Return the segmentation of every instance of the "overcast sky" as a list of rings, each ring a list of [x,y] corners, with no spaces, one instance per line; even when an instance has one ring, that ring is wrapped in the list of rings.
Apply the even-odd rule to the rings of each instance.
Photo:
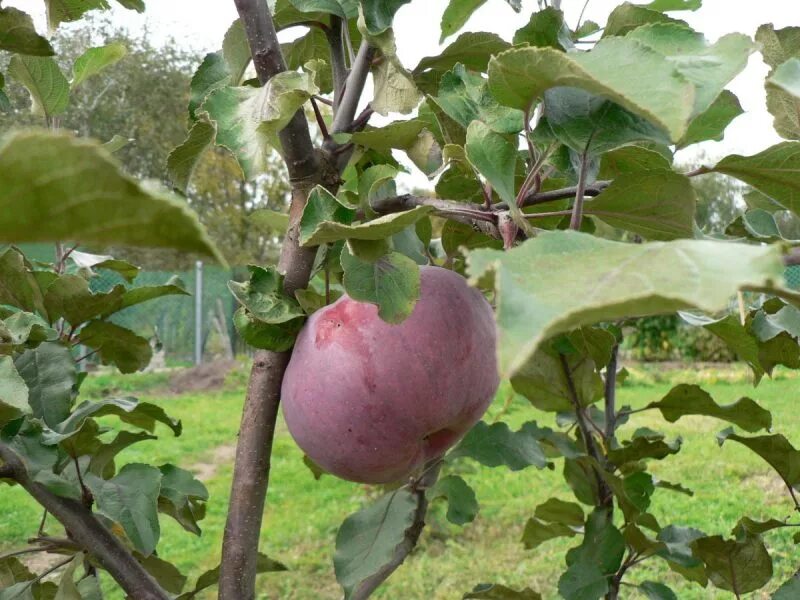
[[[233,0],[147,0],[147,12],[142,15],[114,6],[115,21],[135,31],[147,26],[159,40],[171,36],[201,53],[218,50],[225,31],[236,16]],[[728,86],[739,98],[746,114],[735,120],[728,129],[723,143],[709,142],[702,145],[702,149],[714,158],[730,153],[753,154],[779,141],[772,128],[772,117],[767,113],[763,82],[768,70],[758,53],[751,57],[748,68]],[[739,0],[704,0],[702,8],[695,12],[676,12],[673,16],[687,20],[691,26],[704,33],[712,41],[729,32],[740,32],[753,36],[759,24],[773,23],[777,28],[800,24],[800,11],[796,0],[761,0],[754,2]],[[440,18],[448,0],[414,0],[399,10],[394,22],[399,56],[406,65],[412,67],[424,56],[437,53]],[[522,14],[516,14],[504,0],[488,0],[471,18],[464,29],[474,31],[493,31],[510,41],[514,31],[525,23],[529,14],[538,8],[536,0],[523,0]],[[608,14],[619,2],[615,0],[590,0],[583,17],[603,24]],[[44,13],[41,0],[6,0],[5,5],[16,6],[34,15],[43,29]],[[574,27],[585,0],[562,0],[562,7],[570,24]],[[444,45],[454,40],[454,35]]]

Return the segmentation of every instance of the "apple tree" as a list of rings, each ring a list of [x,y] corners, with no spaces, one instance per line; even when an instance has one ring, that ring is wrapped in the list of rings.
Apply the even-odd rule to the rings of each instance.
[[[575,495],[533,506],[520,543],[533,552],[553,538],[572,538],[556,590],[565,600],[615,599],[633,589],[652,600],[677,597],[663,582],[628,578],[644,563],[661,562],[696,586],[713,586],[739,597],[770,584],[774,563],[765,540],[773,530],[797,526],[800,453],[773,422],[768,408],[747,397],[723,406],[697,385],[680,384],[640,409],[618,405],[616,392],[626,374],[618,353],[625,327],[646,315],[677,314],[717,336],[752,369],[754,385],[778,366],[800,369],[800,294],[785,287],[784,268],[800,261],[780,232],[778,215],[800,210],[800,28],[760,27],[754,39],[734,32],[712,43],[681,19],[681,11],[700,9],[701,0],[665,0],[616,6],[605,23],[567,23],[558,2],[540,2],[509,40],[484,32],[459,33],[481,1],[450,0],[441,21],[442,52],[405,66],[397,55],[392,21],[399,10],[425,12],[425,3],[396,0],[233,0],[239,14],[216,51],[204,57],[191,82],[187,139],[172,151],[167,164],[174,190],[160,189],[125,175],[110,146],[60,130],[60,119],[76,86],[112,66],[125,49],[98,46],[77,60],[69,77],[54,63],[52,47],[18,8],[0,8],[0,48],[11,55],[5,74],[26,87],[44,128],[10,131],[0,144],[0,242],[55,241],[54,264],[33,263],[11,245],[0,256],[0,482],[21,486],[43,507],[45,518],[30,547],[63,555],[59,584],[31,572],[14,556],[3,556],[0,577],[12,597],[97,598],[97,570],[106,570],[130,598],[189,598],[216,584],[223,600],[256,598],[256,573],[286,568],[258,551],[279,402],[284,397],[289,427],[313,467],[357,481],[393,483],[375,502],[345,519],[337,533],[334,569],[346,599],[366,599],[404,562],[422,534],[430,502],[447,502],[447,519],[460,526],[475,520],[480,502],[459,464],[466,461],[515,471],[550,468]],[[228,149],[249,181],[264,173],[277,150],[285,163],[293,196],[288,215],[264,211],[253,218],[286,233],[277,265],[252,265],[249,281],[229,286],[240,306],[233,320],[242,338],[256,349],[240,428],[221,563],[185,592],[185,577],[156,555],[162,513],[197,535],[207,495],[201,483],[175,465],[114,464],[121,449],[152,436],[157,422],[179,434],[181,426],[157,407],[131,399],[80,402],[80,346],[126,373],[142,368],[150,358],[148,341],[108,320],[118,310],[165,294],[185,292],[176,284],[92,292],[89,283],[96,270],[113,269],[134,280],[137,269],[128,263],[75,250],[77,244],[151,246],[221,257],[182,198],[203,153],[216,146]],[[659,522],[649,510],[653,494],[692,493],[679,483],[658,480],[649,467],[680,452],[681,441],[635,423],[642,410],[660,414],[668,424],[695,414],[720,420],[719,445],[743,444],[772,467],[785,485],[790,519],[759,521],[744,514],[728,533]],[[673,158],[677,150],[721,137],[743,108],[727,86],[758,51],[771,69],[764,86],[781,144],[686,171]],[[725,234],[707,234],[697,227],[693,178],[728,176],[748,185],[747,210]],[[518,428],[479,420],[500,379],[530,403],[529,420]],[[50,28],[108,6],[106,1],[45,0]],[[464,598],[540,598],[538,591],[474,581]],[[398,194],[397,175],[413,168],[434,182],[436,195]],[[113,416],[134,429],[109,438],[100,417]],[[798,598],[800,578],[780,582],[774,598]],[[48,517],[63,525],[64,537],[45,535]],[[145,10],[142,0],[117,0],[127,9]],[[281,44],[277,33],[289,28],[301,34]]]

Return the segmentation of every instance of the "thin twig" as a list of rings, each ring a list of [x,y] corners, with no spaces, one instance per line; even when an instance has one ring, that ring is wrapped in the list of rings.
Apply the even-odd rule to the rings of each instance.
[[[588,149],[581,154],[581,161],[579,171],[578,181],[572,215],[570,222],[570,229],[575,230],[579,230],[581,226],[583,215],[583,206],[584,202],[586,185],[588,174]]]
[[[323,140],[327,140],[330,136],[323,116],[316,101],[314,97],[311,98],[311,103],[315,116],[317,123],[323,138]]]
[[[604,384],[605,432],[605,438],[608,444],[612,442],[614,438],[616,429],[617,419],[615,403],[616,397],[617,371],[618,361],[619,345],[615,344],[612,349],[610,361],[606,367],[606,375]]]

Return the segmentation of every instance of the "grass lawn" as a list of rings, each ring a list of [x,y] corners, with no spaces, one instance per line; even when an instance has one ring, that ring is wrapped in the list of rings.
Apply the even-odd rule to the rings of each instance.
[[[529,586],[548,598],[556,598],[555,586],[564,564],[564,553],[575,540],[555,540],[527,552],[519,542],[523,525],[537,504],[551,497],[573,500],[556,464],[556,472],[530,468],[516,473],[464,464],[462,476],[474,487],[482,509],[476,521],[460,529],[446,523],[440,506],[435,507],[419,549],[375,596],[390,599],[457,599],[479,582],[496,582],[519,588]],[[211,496],[201,538],[187,534],[167,517],[162,518],[162,540],[157,550],[162,557],[176,563],[193,581],[201,572],[217,564],[232,469],[232,456],[244,390],[240,389],[177,396],[159,393],[164,379],[142,376],[131,378],[89,378],[85,392],[98,396],[109,386],[123,394],[141,393],[141,398],[162,405],[170,415],[183,419],[184,435],[176,439],[162,429],[159,443],[145,442],[126,450],[118,462],[174,463],[202,473]],[[681,453],[650,465],[653,473],[663,480],[682,483],[695,491],[693,498],[661,489],[655,494],[652,510],[662,524],[673,523],[700,528],[708,533],[727,535],[740,516],[784,519],[793,512],[786,490],[767,465],[745,448],[732,442],[718,448],[714,434],[727,425],[708,418],[691,417],[670,425],[663,422],[657,413],[644,412],[633,416],[621,434],[642,426],[661,429],[671,438],[682,436],[684,443]],[[262,551],[288,565],[290,572],[263,575],[259,580],[260,599],[337,599],[342,597],[331,568],[334,540],[339,523],[377,491],[326,476],[317,482],[303,464],[301,455],[281,423],[275,444],[267,509],[262,534]],[[729,403],[747,394],[773,412],[775,429],[800,445],[800,421],[795,403],[800,389],[800,378],[765,381],[755,390],[746,383],[719,374],[707,380],[703,387],[720,403]],[[36,531],[42,511],[18,489],[3,487],[0,492],[0,552],[20,546]],[[657,580],[671,585],[681,599],[730,598],[728,593],[685,583],[654,558],[631,570],[629,581]],[[770,587],[750,596],[764,597],[797,569],[800,556],[786,531],[779,530],[766,538],[775,562],[776,577]],[[620,403],[639,407],[664,395],[672,387],[661,378],[644,374],[619,392]],[[523,399],[513,397],[503,418],[515,426],[534,418],[544,425],[554,425],[549,417],[532,409]],[[490,422],[499,416],[510,391],[504,387],[486,418]],[[639,598],[633,588],[626,588],[622,598]]]

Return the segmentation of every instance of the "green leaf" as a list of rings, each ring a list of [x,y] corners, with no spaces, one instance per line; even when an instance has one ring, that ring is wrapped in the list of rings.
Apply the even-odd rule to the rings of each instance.
[[[612,226],[637,233],[646,239],[657,240],[667,240],[692,237],[694,229],[694,218],[697,197],[689,179],[685,176],[670,170],[657,170],[630,174],[624,174],[615,179],[596,199],[589,201],[585,204],[585,214],[590,214]]]
[[[460,30],[475,11],[487,1],[485,0],[449,0],[441,20],[441,33],[439,43],[442,44],[446,38]]]
[[[393,33],[389,30],[382,35],[389,40],[380,45],[385,58],[372,70],[373,79],[374,95],[370,105],[379,115],[386,116],[391,112],[407,114],[413,111],[421,100],[421,94],[414,81],[412,74],[406,70],[396,55]]]
[[[202,532],[197,524],[205,515],[205,503],[208,499],[208,493],[206,487],[189,472],[168,463],[158,468],[162,474],[159,502],[159,511],[175,518],[184,529],[199,536]]]
[[[12,7],[0,8],[0,49],[15,53],[39,56],[51,56],[56,54],[48,40],[37,33],[32,19],[27,13]]]
[[[26,350],[14,360],[15,367],[28,389],[28,401],[33,415],[52,427],[62,422],[68,417],[73,401],[72,391],[77,379],[75,364],[68,348],[56,342],[46,342],[33,349]]]
[[[347,517],[339,529],[336,539],[336,549],[334,557],[334,566],[337,580],[345,590],[345,598],[351,598],[359,589],[363,582],[391,561],[397,548],[404,540],[406,531],[412,526],[419,501],[413,492],[403,487],[383,496],[377,501]]]
[[[113,270],[130,283],[135,279],[139,272],[140,268],[126,261],[118,260],[108,255],[99,255],[82,252],[74,249],[70,254],[69,257],[78,268],[82,270],[88,270],[90,276],[94,276],[92,268]]]
[[[132,463],[124,466],[116,476],[108,480],[104,480],[90,473],[85,475],[85,483],[91,491],[97,505],[98,512],[122,527],[135,549],[145,556],[151,555],[155,549],[160,536],[157,505],[162,478],[162,473],[154,467],[148,465]]]
[[[767,96],[767,108],[774,117],[774,128],[783,138],[796,140],[800,139],[800,98],[790,92],[776,82],[772,81],[781,65],[792,59],[800,58],[800,27],[791,27],[775,30],[772,24],[760,26],[756,34],[756,41],[761,44],[761,50],[764,60],[771,68],[766,84]],[[779,79],[787,76],[792,71],[784,71]],[[787,69],[793,69],[790,65]]]
[[[55,134],[38,131],[24,131],[11,134],[0,143],[0,241],[12,243],[72,240],[90,244],[165,247],[202,254],[216,259],[224,265],[224,260],[186,203],[171,195],[150,187],[146,188],[124,173],[119,165],[97,142],[76,138],[66,134]],[[65,198],[69,198],[70,211],[64,213]]]
[[[678,149],[707,140],[721,141],[724,136],[724,131],[732,121],[744,112],[738,99],[733,93],[724,89],[708,109],[693,119],[689,125],[688,129],[677,145]]]
[[[86,12],[97,9],[108,9],[109,6],[106,0],[45,0],[45,5],[47,13],[48,26],[51,30],[55,30],[60,23],[67,22],[73,22],[82,18]]]
[[[111,442],[99,446],[92,455],[88,467],[88,471],[104,479],[112,477],[115,473],[114,457],[120,452],[130,446],[138,442],[157,439],[157,437],[144,432],[138,432],[120,431]]]
[[[251,60],[251,53],[244,25],[241,19],[237,19],[231,25],[224,36],[222,50],[222,55],[226,65],[229,76],[229,80],[230,85],[236,86],[240,85],[244,76],[246,70]]]
[[[467,138],[465,149],[468,160],[489,183],[503,201],[510,205],[515,204],[515,175],[517,156],[517,146],[507,137],[492,131],[490,127],[481,121],[472,121],[467,130]]]
[[[250,272],[250,280],[244,283],[229,281],[228,286],[236,300],[255,318],[263,322],[271,324],[278,324],[304,317],[304,313],[296,302],[283,292],[283,278],[274,267],[264,268],[251,265],[248,268]]]
[[[257,209],[250,214],[248,218],[255,226],[266,232],[276,234],[282,234],[288,229],[289,223],[289,218],[288,214],[268,209]]]
[[[16,248],[10,247],[0,252],[0,305],[9,305],[30,312],[37,312],[42,315],[46,316],[46,311],[44,307],[42,292],[34,274],[32,267],[23,254]],[[3,217],[0,213],[0,221]]]
[[[573,537],[579,533],[571,527],[558,522],[553,522],[547,523],[535,517],[528,519],[525,525],[521,540],[526,550],[534,549],[547,541],[561,537]],[[581,526],[584,521],[581,520]]]
[[[146,286],[136,287],[129,289],[123,294],[121,304],[118,310],[120,310],[158,298],[168,296],[182,295],[186,296],[191,295],[185,290],[183,282],[177,276],[173,276],[165,283],[161,285]]]
[[[498,422],[490,425],[480,420],[448,455],[448,460],[466,457],[474,460],[485,466],[492,467],[505,466],[514,471],[520,470],[532,465],[540,469],[545,467],[546,459],[542,449],[533,433],[524,427],[515,432],[510,430],[506,423]]]
[[[221,51],[207,54],[195,72],[190,83],[190,94],[188,108],[191,122],[200,116],[198,113],[202,104],[211,92],[229,84],[231,80],[231,75],[226,61]]]
[[[343,19],[354,18],[358,16],[358,4],[357,0],[290,0],[293,6],[298,10],[302,12],[321,12],[335,15]],[[375,6],[380,3],[376,3],[371,8],[377,11],[386,10],[386,7]]]
[[[684,25],[672,23],[658,23],[639,28],[628,34],[625,38],[638,41],[672,61],[678,73],[685,77],[695,88],[693,116],[699,115],[707,110],[729,82],[744,69],[750,56],[757,48],[749,37],[742,34],[731,34],[723,36],[714,45],[709,45],[703,36]]]
[[[393,148],[404,150],[412,161],[425,173],[429,174],[437,170],[442,165],[441,150],[431,134],[427,129],[427,123],[421,120],[415,119],[406,121],[396,121],[384,127],[378,128],[369,127],[362,131],[353,133],[351,137],[352,142],[364,147],[373,149],[386,154],[390,154]]]
[[[127,55],[127,49],[123,43],[113,43],[105,46],[90,48],[77,58],[73,66],[73,76],[70,86],[71,90],[76,89],[82,83],[91,77],[98,75],[105,69],[115,64]]]
[[[86,555],[82,553],[78,553],[74,557],[67,565],[62,573],[54,599],[55,600],[82,600],[83,597],[79,591],[74,580],[76,569],[84,563]]]
[[[296,319],[282,323],[276,324],[267,323],[258,319],[249,313],[245,308],[241,307],[234,314],[233,320],[237,331],[244,341],[252,347],[280,352],[288,350],[293,346],[296,337],[304,323],[304,319]]]
[[[622,533],[614,526],[612,516],[605,508],[596,508],[587,518],[584,529],[584,537],[579,547],[571,549],[567,554],[567,564],[579,564],[596,566],[603,575],[611,575],[615,573],[621,564],[625,548],[625,543]]]
[[[685,22],[675,19],[663,14],[659,11],[650,7],[646,7],[632,4],[629,2],[625,2],[617,7],[610,14],[604,29],[603,37],[616,36],[622,36],[642,26],[654,23],[670,23],[685,24]]]
[[[800,577],[796,574],[781,585],[772,596],[772,600],[793,600],[800,596]]]
[[[647,581],[640,584],[638,587],[644,594],[648,600],[678,600],[677,595],[665,585],[657,582]]]
[[[778,434],[748,437],[744,437],[734,433],[732,427],[719,433],[717,437],[721,446],[727,440],[735,441],[747,447],[757,454],[771,466],[780,476],[788,486],[794,486],[800,483],[800,453],[783,435]]]
[[[321,235],[325,238],[325,230],[330,230],[338,225],[350,226],[355,217],[356,211],[343,203],[335,196],[321,186],[316,186],[310,192],[300,220],[300,244],[314,246],[344,239],[348,236],[331,239],[316,239]]]
[[[411,0],[361,0],[361,5],[366,31],[370,36],[375,36],[385,32],[392,26],[392,22],[396,13],[403,5],[407,4]]]
[[[114,364],[123,373],[132,373],[147,367],[152,357],[152,349],[147,339],[137,335],[131,330],[106,321],[93,320],[80,331],[79,337],[81,343],[97,351],[103,364]]]
[[[500,105],[490,94],[487,82],[480,74],[468,71],[462,64],[456,64],[452,70],[443,74],[439,84],[438,95],[432,99],[445,113],[464,128],[467,129],[474,120],[481,120],[492,130],[498,133],[519,133],[523,128],[523,115],[522,111]]]
[[[0,356],[0,428],[12,420],[32,411],[28,401],[28,389],[24,380],[19,374],[10,356]]]
[[[692,544],[693,553],[705,563],[707,574],[716,587],[733,592],[739,596],[760,589],[769,582],[773,573],[772,560],[760,536],[748,536],[743,540],[726,540],[719,536],[711,536],[697,539]]]
[[[552,7],[548,7],[533,13],[528,23],[516,31],[513,37],[513,45],[526,44],[537,47],[548,47],[560,50],[565,50],[573,46],[569,30],[565,23],[563,12]]]
[[[412,313],[420,292],[420,278],[418,265],[411,259],[397,252],[392,252],[372,261],[363,260],[354,256],[346,246],[341,255],[341,264],[344,271],[343,284],[348,295],[355,300],[377,305],[379,317],[386,322],[396,324],[401,322]]]
[[[785,331],[795,338],[800,337],[800,309],[790,305],[786,305],[776,312],[770,314],[763,310],[757,312],[751,324],[751,330],[758,340],[762,342],[770,340]]]
[[[491,57],[509,48],[510,44],[495,34],[483,32],[465,32],[449,45],[438,55],[425,57],[418,63],[413,72],[417,76],[427,71],[442,73],[451,69],[458,63],[463,64],[466,68],[474,71],[485,72]]]
[[[30,95],[32,103],[32,111],[34,115],[50,118],[64,112],[67,108],[69,101],[69,83],[53,58],[46,56],[35,56],[13,55],[9,63],[8,74],[26,88]]]
[[[429,490],[427,494],[428,499],[432,500],[441,497],[446,498],[448,505],[446,516],[451,523],[462,526],[474,520],[478,513],[479,507],[474,491],[459,475],[449,475],[438,480],[434,487]]]
[[[547,522],[564,524],[573,527],[581,527],[584,523],[584,516],[583,509],[577,504],[561,500],[557,498],[550,498],[545,502],[536,507],[535,513],[535,517]]]
[[[198,578],[195,588],[191,591],[180,595],[176,600],[192,600],[202,591],[217,584],[220,576],[220,565],[215,568],[205,572]],[[256,573],[259,574],[269,572],[273,572],[288,571],[287,567],[281,563],[268,557],[268,556],[260,552],[257,554]]]
[[[211,92],[202,104],[201,110],[206,111],[217,127],[217,144],[228,148],[235,156],[248,180],[268,170],[268,158],[273,148],[280,148],[276,134],[287,125],[298,109],[313,95],[319,92],[312,73],[301,73],[285,71],[271,78],[267,84],[261,88],[245,87],[222,87]]]
[[[381,240],[400,232],[429,214],[433,209],[429,206],[420,206],[408,211],[381,216],[373,220],[353,225],[347,224],[348,219],[352,219],[354,211],[338,203],[340,208],[333,207],[330,203],[334,197],[318,188],[320,192],[314,197],[310,196],[308,205],[301,220],[301,245],[306,246],[315,246],[347,239],[371,241]],[[313,208],[311,204],[312,198],[314,202]]]
[[[629,146],[620,148],[606,154],[602,158],[601,166],[598,178],[603,180],[614,179],[623,174],[654,170],[670,170],[672,161],[657,151],[635,146]]]
[[[70,325],[77,326],[99,316],[113,313],[121,308],[123,296],[127,290],[124,285],[118,284],[109,291],[95,293],[90,290],[88,281],[80,276],[67,274],[61,276],[48,286],[45,292],[44,301],[50,321],[54,323],[59,319],[64,318]]]
[[[489,65],[489,85],[493,94],[502,104],[524,110],[547,90],[559,86],[576,87],[607,98],[667,131],[672,139],[679,139],[685,132],[692,114],[695,94],[692,85],[676,71],[673,61],[638,41],[626,38],[610,38],[602,40],[589,52],[565,54],[554,49],[526,47],[511,49],[492,58]]]
[[[703,415],[727,421],[749,432],[754,432],[764,429],[770,430],[772,424],[772,417],[770,412],[761,407],[750,398],[744,397],[729,405],[717,405],[709,394],[696,385],[681,384],[676,386],[663,398],[659,401],[650,403],[647,408],[658,408],[666,420],[670,422],[675,422],[682,417],[690,415]]]
[[[192,126],[185,140],[171,151],[167,159],[167,171],[174,188],[186,194],[193,173],[205,151],[214,143],[216,132],[214,125],[199,118]]]
[[[768,286],[783,279],[783,268],[778,248],[695,240],[633,244],[613,242],[574,232],[544,232],[507,252],[485,249],[473,250],[468,257],[468,271],[471,283],[494,281],[497,290],[498,356],[502,376],[512,376],[530,359],[543,340],[579,326],[631,316],[673,312],[691,306],[712,312],[726,307],[730,296],[743,286]],[[547,273],[547,277],[528,277],[531,272]]]
[[[784,137],[792,139],[800,139],[800,116],[796,116],[800,109],[800,58],[791,58],[776,69],[767,80],[767,106],[775,117],[775,130]]]
[[[523,590],[517,591],[500,584],[484,584],[478,585],[470,592],[463,596],[463,600],[542,600],[542,596],[528,587],[524,588]]]
[[[27,312],[21,311],[13,314],[0,323],[0,350],[4,345],[17,346],[24,345],[28,347],[34,347],[43,341],[57,339],[57,332],[50,327],[46,321],[37,315]]]
[[[537,409],[549,412],[562,412],[574,410],[573,397],[573,389],[579,403],[583,407],[589,406],[603,397],[604,384],[598,372],[598,367],[588,355],[576,352],[564,356],[570,371],[570,378],[566,376],[563,369],[560,354],[549,347],[543,347],[536,352],[510,380],[514,390],[529,400]]]
[[[151,555],[145,558],[136,557],[142,565],[156,580],[166,591],[175,594],[179,594],[183,589],[187,581],[187,577],[181,574],[179,570],[172,564],[154,555]],[[102,600],[102,596],[97,599]]]
[[[117,416],[122,422],[130,424],[152,433],[155,429],[156,422],[160,422],[168,426],[177,437],[183,432],[181,422],[170,418],[161,407],[132,398],[127,398],[110,398],[95,402],[87,401],[82,403],[61,423],[43,432],[42,438],[44,444],[53,445],[62,442],[80,432],[88,419],[112,415]]]
[[[608,458],[614,465],[621,466],[633,462],[648,459],[653,459],[660,460],[678,452],[681,447],[681,438],[677,438],[674,442],[670,443],[660,439],[653,440],[641,437],[636,437],[630,441],[625,441],[620,447],[608,451]]]
[[[665,145],[670,143],[669,136],[662,130],[643,118],[632,113],[615,103],[580,89],[567,87],[559,87],[548,90],[545,94],[543,117],[540,127],[549,129],[557,139],[568,147],[581,154],[587,152],[591,157],[639,142],[649,142]]]
[[[702,6],[702,0],[654,0],[649,4],[645,5],[645,7],[651,10],[662,11],[679,11],[683,10],[696,11]]]
[[[783,142],[752,156],[731,155],[722,159],[711,171],[729,175],[747,183],[781,204],[785,208],[794,212],[800,211],[800,142]]]

